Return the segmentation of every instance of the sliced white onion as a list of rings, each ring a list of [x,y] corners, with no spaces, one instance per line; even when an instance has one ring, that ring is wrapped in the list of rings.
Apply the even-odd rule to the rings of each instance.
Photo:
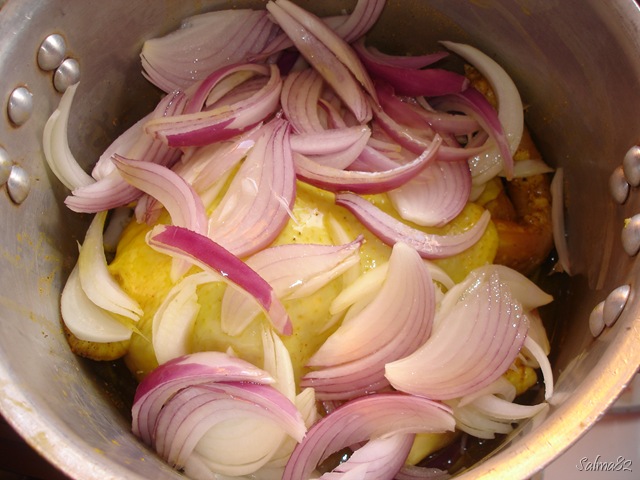
[[[553,395],[554,389],[554,382],[552,369],[547,356],[541,347],[528,335],[523,346],[537,361],[542,372],[545,385],[545,400],[549,401]]]
[[[518,89],[509,75],[502,66],[485,53],[470,45],[445,41],[439,42],[449,50],[459,55],[475,67],[486,79],[495,93],[498,105],[498,115],[510,148],[511,154],[515,153],[521,141],[524,125],[524,110]]]
[[[142,316],[143,312],[138,303],[129,296],[119,285],[108,271],[103,244],[103,232],[107,211],[102,211],[95,215],[86,233],[84,241],[81,247],[78,262],[79,275],[82,288],[89,299],[98,306],[110,312],[121,315],[136,321]]]
[[[184,278],[170,290],[156,311],[152,320],[152,338],[153,348],[158,364],[162,364],[170,360],[190,353],[189,343],[191,336],[193,323],[200,309],[196,292],[197,286],[210,282],[219,281],[218,277],[212,275],[208,272],[200,272]]]
[[[46,160],[51,170],[64,185],[71,190],[94,183],[94,179],[81,168],[70,149],[68,142],[68,124],[72,102],[79,84],[76,83],[65,90],[57,108],[46,122],[43,133],[43,149]]]
[[[81,286],[78,266],[76,265],[66,282],[61,295],[61,313],[65,326],[80,340],[102,343],[115,342],[127,340],[132,336],[132,330],[105,310],[99,307],[88,298]]]
[[[545,292],[532,281],[524,275],[514,269],[501,265],[493,264],[480,267],[475,270],[472,275],[479,275],[490,274],[495,271],[499,276],[501,281],[505,282],[508,286],[513,296],[522,306],[524,311],[528,311],[548,304],[553,301],[553,297]]]

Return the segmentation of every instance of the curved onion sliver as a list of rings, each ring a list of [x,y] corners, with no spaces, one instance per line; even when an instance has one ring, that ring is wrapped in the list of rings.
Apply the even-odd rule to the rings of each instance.
[[[107,311],[99,307],[88,298],[81,285],[79,275],[79,269],[76,264],[66,282],[61,295],[61,313],[65,326],[80,340],[103,343],[124,341],[131,337],[133,330],[122,323]]]
[[[265,11],[242,9],[229,9],[196,15],[183,20],[181,28],[165,36],[146,40],[142,48],[141,56],[143,75],[159,88],[167,92],[186,88],[196,81],[204,78],[212,72],[225,66],[243,62],[248,57],[261,51],[278,28],[268,18]]]
[[[246,264],[253,269],[271,285],[277,297],[282,300],[305,297],[311,294],[359,262],[359,249],[364,239],[360,237],[348,244],[335,246],[329,245],[293,244],[276,246],[261,251],[246,260]],[[260,312],[259,306],[244,293],[234,289],[227,289],[222,299],[221,314],[221,326],[223,331],[230,335],[239,335]]]
[[[246,257],[268,246],[277,236],[289,218],[295,197],[296,187],[293,160],[289,139],[289,123],[280,119],[275,119],[263,127],[259,137],[232,181],[224,197],[209,218],[209,236],[238,257]]]
[[[79,277],[82,288],[89,299],[98,306],[110,312],[121,315],[136,321],[142,316],[143,312],[138,303],[127,294],[118,284],[108,271],[103,242],[103,230],[108,211],[101,211],[95,215],[86,233],[84,242],[80,248],[80,252],[78,260]]]
[[[354,77],[349,67],[345,66],[332,50],[331,50],[286,10],[280,6],[280,2],[268,2],[267,8],[304,57],[320,74],[353,113],[360,123],[366,123],[371,117],[371,108],[361,87]]]
[[[217,276],[222,280],[243,289],[255,298],[274,326],[279,332],[288,335],[292,333],[292,326],[291,321],[283,305],[277,298],[271,286],[261,277],[241,260],[209,238],[184,228],[170,225],[158,225],[151,230],[147,236],[147,243],[155,250],[189,262]]]
[[[398,242],[403,242],[407,243],[417,250],[423,258],[433,259],[446,257],[466,250],[480,239],[489,223],[490,219],[490,213],[485,211],[474,225],[464,232],[457,235],[445,235],[427,234],[419,230],[414,229],[386,214],[362,197],[351,193],[342,193],[336,194],[335,203],[348,209],[373,233],[384,242],[389,245],[393,245]]]
[[[455,421],[447,407],[424,398],[393,393],[391,394],[375,394],[352,400],[339,407],[312,426],[303,440],[296,448],[291,456],[284,473],[283,480],[296,480],[309,477],[315,467],[333,453],[345,447],[356,445],[369,439],[398,434],[407,434],[423,432],[441,432],[454,430]]]
[[[388,266],[386,277],[379,291],[369,304],[352,317],[345,320],[335,333],[331,335],[309,361],[308,366],[321,368],[304,375],[300,385],[314,387],[319,399],[351,399],[356,393],[360,394],[378,391],[387,386],[384,376],[385,364],[410,354],[423,344],[430,334],[435,312],[435,289],[429,270],[415,250],[403,243],[399,243],[394,246]]]
[[[444,317],[435,322],[435,328],[428,341],[410,356],[386,365],[386,377],[395,388],[402,391],[435,399],[450,399],[470,394],[495,381],[514,361],[525,341],[528,323],[521,306],[513,297],[508,287],[495,271],[491,273],[472,273],[460,284],[460,288],[454,288],[445,295],[451,297],[452,307],[440,312]]]
[[[68,142],[68,124],[71,105],[79,84],[77,83],[67,88],[62,97],[58,106],[46,122],[43,133],[43,149],[46,160],[51,170],[64,185],[71,190],[94,183],[95,180],[82,169],[70,150]]]

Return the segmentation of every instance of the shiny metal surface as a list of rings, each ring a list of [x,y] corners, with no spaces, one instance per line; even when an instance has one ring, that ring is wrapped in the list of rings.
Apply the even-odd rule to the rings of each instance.
[[[62,35],[55,33],[47,36],[43,41],[38,50],[37,57],[37,63],[40,68],[46,71],[57,69],[65,58],[67,48],[66,43]]]
[[[68,87],[77,83],[80,81],[80,66],[78,61],[73,58],[66,58],[55,71],[53,77],[53,83],[56,90],[61,93],[64,93]]]
[[[514,78],[528,104],[526,119],[548,163],[565,168],[569,244],[574,275],[559,304],[545,313],[554,320],[549,325],[557,387],[548,416],[525,425],[496,451],[460,478],[528,478],[566,449],[602,415],[630,380],[640,364],[640,300],[637,294],[640,271],[637,258],[624,252],[620,235],[626,220],[640,212],[640,196],[633,187],[622,205],[612,200],[608,179],[640,137],[640,56],[640,12],[634,0],[553,0],[542,2],[535,0],[389,0],[380,24],[370,38],[388,52],[419,53],[434,48],[436,40],[469,41],[494,57]],[[71,149],[84,166],[92,163],[111,140],[150,108],[159,95],[141,77],[138,55],[144,39],[175,29],[184,16],[220,6],[262,6],[263,1],[132,2],[7,0],[0,11],[0,90],[6,99],[16,85],[28,85],[33,94],[34,110],[28,122],[18,129],[6,119],[0,123],[0,143],[34,180],[28,197],[19,205],[1,195],[2,226],[0,239],[0,411],[34,448],[71,477],[85,480],[181,478],[131,435],[127,415],[92,369],[68,350],[59,322],[59,293],[78,255],[76,241],[81,239],[90,218],[70,213],[62,203],[67,193],[45,167],[40,142],[44,123],[59,101],[50,72],[40,69],[35,58],[43,38],[53,31],[64,34],[69,55],[78,60],[82,77],[70,121]],[[594,338],[588,325],[591,310],[621,285],[631,285],[631,291],[617,321]],[[323,14],[336,13],[354,1],[298,2]]]
[[[10,120],[16,125],[23,125],[30,117],[33,110],[33,96],[29,89],[23,86],[14,89],[9,96],[9,101],[7,107],[7,112]]]

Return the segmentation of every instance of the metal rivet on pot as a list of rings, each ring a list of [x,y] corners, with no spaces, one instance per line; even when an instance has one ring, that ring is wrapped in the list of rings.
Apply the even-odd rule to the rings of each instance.
[[[627,254],[632,256],[638,253],[640,249],[640,215],[636,215],[626,220],[621,237],[624,250]]]
[[[13,165],[7,183],[7,188],[10,198],[17,204],[22,203],[27,197],[29,193],[31,185],[31,181],[27,172],[21,167],[17,165]]]
[[[609,183],[610,193],[615,201],[620,204],[623,204],[626,200],[628,196],[630,188],[629,184],[625,176],[622,166],[618,166],[610,176]]]
[[[44,39],[38,51],[37,58],[38,65],[42,70],[49,71],[53,70],[59,67],[64,59],[66,54],[66,43],[63,37],[58,34],[51,34]]]
[[[6,183],[9,177],[13,163],[8,153],[4,148],[0,147],[0,185]]]
[[[605,324],[603,314],[605,301],[602,301],[593,309],[590,315],[589,320],[589,324],[590,330],[593,336],[596,337],[604,330]]]
[[[53,79],[54,86],[56,90],[62,93],[70,86],[78,82],[80,78],[80,67],[78,61],[72,58],[66,58],[55,71]]]
[[[623,170],[628,182],[631,186],[636,187],[640,185],[640,146],[636,145],[628,150],[624,157],[623,162]]]
[[[33,94],[25,87],[19,87],[14,89],[10,95],[7,110],[10,120],[16,125],[23,125],[30,117],[33,110]]]
[[[624,285],[613,290],[607,297],[604,302],[603,317],[605,325],[609,327],[612,326],[619,317],[625,306],[629,297],[630,291],[630,285]]]

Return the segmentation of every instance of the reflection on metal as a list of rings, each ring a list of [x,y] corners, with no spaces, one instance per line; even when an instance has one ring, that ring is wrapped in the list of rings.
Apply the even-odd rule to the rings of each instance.
[[[37,56],[37,62],[40,69],[47,71],[52,71],[59,67],[66,55],[66,43],[63,36],[59,34],[52,34],[47,36],[40,46]]]
[[[10,95],[7,107],[7,111],[9,118],[13,124],[18,125],[18,126],[23,124],[30,118],[33,111],[33,96],[30,90],[25,87],[16,87]]]
[[[61,64],[54,73],[53,81],[55,89],[59,92],[63,93],[70,86],[76,83],[80,80],[80,67],[78,61],[73,58],[66,58]]]
[[[625,155],[623,161],[623,168],[625,176],[627,180],[631,186],[636,187],[640,185],[640,146],[636,145],[629,149]]]
[[[638,214],[626,220],[621,237],[624,250],[628,255],[633,256],[637,254],[640,249],[640,214]]]
[[[21,167],[17,165],[13,165],[7,182],[7,188],[10,198],[17,204],[21,203],[28,197],[31,187],[31,180],[28,173]]]
[[[629,193],[630,187],[625,176],[622,166],[618,166],[611,175],[609,180],[609,184],[610,192],[613,198],[617,203],[622,204],[626,201]]]

